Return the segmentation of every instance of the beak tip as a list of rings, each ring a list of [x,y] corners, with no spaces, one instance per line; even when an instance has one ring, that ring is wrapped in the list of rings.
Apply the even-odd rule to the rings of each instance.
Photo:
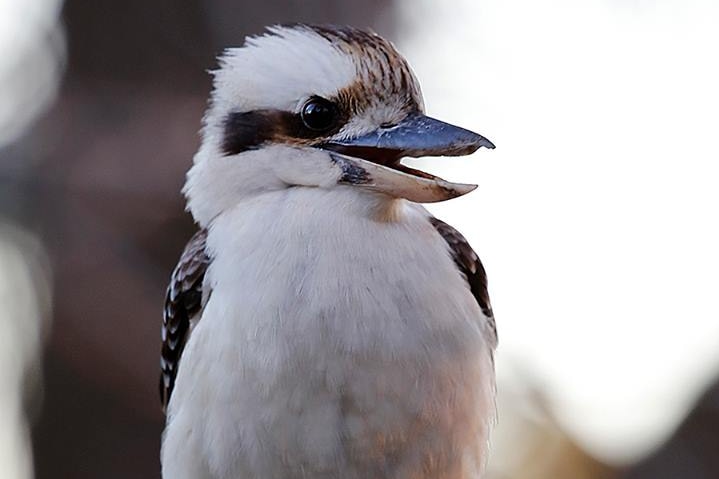
[[[455,183],[451,183],[441,179],[437,179],[436,182],[445,192],[446,196],[434,201],[442,201],[448,199],[456,198],[467,194],[477,189],[478,185],[474,184]]]
[[[476,141],[477,149],[484,147],[488,149],[495,149],[496,147],[494,143],[488,139],[479,135],[478,134],[479,138],[477,142]]]
[[[466,185],[467,193],[474,191],[478,188],[478,185],[474,184],[468,184]]]

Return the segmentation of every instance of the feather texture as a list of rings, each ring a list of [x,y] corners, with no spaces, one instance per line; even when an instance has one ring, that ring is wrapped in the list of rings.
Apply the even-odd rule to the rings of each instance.
[[[448,224],[436,218],[432,217],[431,222],[442,237],[443,237],[450,249],[452,257],[460,271],[466,278],[471,291],[487,319],[487,323],[494,336],[494,344],[496,347],[497,337],[496,323],[491,305],[488,290],[488,282],[485,269],[481,261],[464,236],[454,228]]]
[[[161,372],[159,386],[160,397],[163,411],[167,408],[173,389],[183,349],[188,339],[192,323],[200,318],[203,300],[209,293],[203,295],[203,280],[210,261],[205,250],[207,231],[202,229],[191,238],[185,248],[177,265],[172,274],[165,301],[162,329]]]

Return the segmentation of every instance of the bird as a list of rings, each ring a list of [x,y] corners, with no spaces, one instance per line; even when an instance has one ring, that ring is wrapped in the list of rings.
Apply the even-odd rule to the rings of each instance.
[[[427,116],[418,80],[406,60],[392,43],[372,31],[346,26],[295,24],[272,26],[220,55],[201,132],[201,141],[182,190],[197,227],[172,274],[165,301],[162,335],[160,394],[166,421],[160,449],[163,479],[423,478],[462,479],[483,477],[490,432],[496,420],[494,357],[497,335],[484,266],[461,233],[429,213],[422,204],[448,200],[471,192],[477,185],[451,182],[401,163],[407,157],[468,155],[493,143],[481,135]]]

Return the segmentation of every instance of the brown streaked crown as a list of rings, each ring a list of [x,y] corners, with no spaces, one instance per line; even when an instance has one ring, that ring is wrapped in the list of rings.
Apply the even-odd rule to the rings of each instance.
[[[321,35],[341,50],[352,57],[357,67],[358,78],[354,84],[347,87],[340,92],[340,96],[348,96],[347,102],[352,106],[361,107],[366,101],[386,102],[401,102],[403,107],[410,111],[423,111],[424,107],[420,88],[418,82],[405,58],[398,52],[392,43],[372,31],[346,26],[318,25],[297,25],[296,28],[304,28]]]

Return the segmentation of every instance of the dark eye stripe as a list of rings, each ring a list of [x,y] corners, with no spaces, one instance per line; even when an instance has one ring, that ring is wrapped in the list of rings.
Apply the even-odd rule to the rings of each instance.
[[[330,137],[338,132],[347,120],[347,115],[340,110],[337,123],[333,127],[323,131],[316,131],[309,128],[303,122],[300,114],[278,110],[263,109],[246,112],[232,112],[224,119],[222,149],[227,156],[258,148],[265,144],[274,143],[300,145],[310,145]]]
[[[273,136],[276,128],[274,115],[265,110],[259,110],[255,111],[245,112],[240,113],[236,112],[228,114],[224,122],[224,127],[222,147],[222,151],[227,155],[232,155],[256,148]]]

